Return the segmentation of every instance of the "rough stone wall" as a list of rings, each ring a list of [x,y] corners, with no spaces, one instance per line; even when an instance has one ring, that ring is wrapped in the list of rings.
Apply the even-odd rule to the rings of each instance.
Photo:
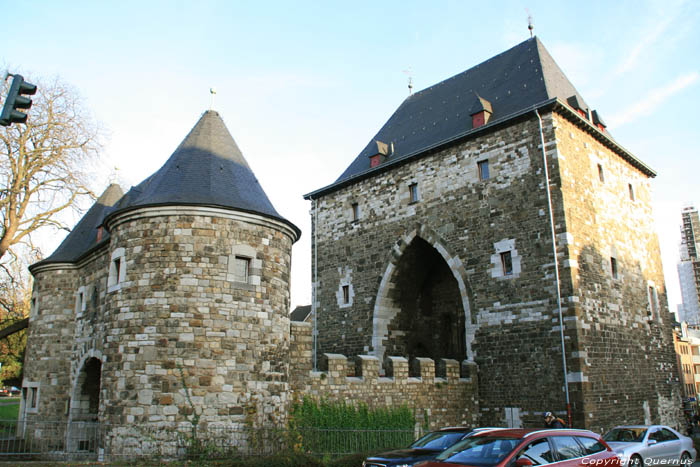
[[[117,219],[111,227],[111,252],[124,247],[127,276],[118,289],[110,293],[111,328],[105,346],[106,361],[103,370],[103,384],[107,389],[104,403],[109,411],[106,418],[114,424],[180,422],[197,413],[206,421],[243,422],[248,415],[257,424],[281,423],[286,419],[289,331],[289,280],[292,238],[275,224],[258,217],[201,208],[164,208],[127,214]],[[250,257],[249,283],[236,282],[233,277],[233,260],[238,254]]]
[[[371,407],[399,407],[405,404],[415,411],[417,423],[422,427],[424,420],[428,421],[429,429],[457,425],[474,426],[478,424],[477,372],[473,363],[461,370],[459,361],[444,359],[438,362],[425,358],[410,361],[401,357],[389,357],[385,363],[387,376],[380,377],[380,362],[374,356],[361,356],[351,359],[339,354],[324,354],[320,360],[321,371],[312,371],[312,324],[293,322],[291,330],[290,361],[290,384],[293,400],[301,400],[304,396],[351,403],[365,402]],[[469,373],[468,377],[462,378],[459,371]]]
[[[478,363],[481,423],[499,425],[505,422],[507,409],[516,409],[522,419],[529,417],[541,424],[541,411],[564,407],[563,378],[559,329],[556,319],[556,295],[551,241],[538,124],[534,114],[510,126],[494,130],[325,195],[316,201],[318,261],[317,304],[320,353],[338,353],[350,356],[377,352],[378,345],[388,343],[375,330],[381,326],[391,329],[397,327],[400,306],[392,299],[403,280],[397,274],[404,254],[416,238],[423,238],[439,253],[456,279],[466,324],[467,357]],[[351,307],[339,306],[335,293],[347,277],[355,295]],[[504,250],[512,251],[513,273],[504,276],[499,255]],[[544,115],[547,147],[555,147],[550,115]],[[489,160],[490,179],[479,180],[477,161]],[[408,199],[408,185],[417,182],[420,195],[417,204]],[[361,215],[359,220],[352,221],[351,205],[358,202]],[[571,287],[563,277],[563,288]]]
[[[681,422],[679,390],[674,378],[677,374],[672,342],[672,316],[668,310],[659,246],[651,209],[651,180],[608,148],[564,118],[556,118],[557,155],[563,182],[562,190],[566,214],[568,259],[575,286],[574,293],[566,298],[571,312],[567,317],[567,327],[576,327],[577,338],[567,350],[570,354],[569,373],[574,391],[581,394],[576,412],[585,417],[577,419],[578,425],[600,431],[621,423],[665,423],[676,427]],[[617,278],[613,276],[611,258],[616,258]]]
[[[478,364],[480,423],[490,425],[507,423],[540,426],[542,411],[551,410],[565,417],[566,399],[552,242],[538,121],[534,114],[506,127],[498,128],[326,194],[314,201],[314,238],[318,249],[317,308],[320,353],[383,356],[402,349],[391,336],[410,332],[402,317],[404,308],[397,296],[406,296],[411,279],[400,271],[406,268],[413,241],[421,237],[440,254],[456,279],[465,315],[466,356]],[[542,114],[556,234],[569,388],[575,425],[600,429],[613,423],[670,420],[674,418],[673,366],[666,301],[658,247],[650,211],[649,179],[559,113]],[[610,180],[602,194],[592,188],[600,159]],[[613,281],[603,272],[614,254],[621,276]],[[337,291],[348,284],[354,296],[351,304],[340,304]],[[490,179],[480,181],[476,163],[488,158]],[[653,287],[658,319],[649,322],[649,286]],[[512,274],[505,275],[500,259],[503,251],[511,252]],[[418,184],[419,202],[409,202],[408,185]],[[632,183],[636,201],[628,206],[628,178]],[[360,219],[352,219],[352,204],[359,205]]]
[[[74,268],[62,267],[45,270],[37,275],[34,284],[33,297],[37,302],[30,317],[24,366],[24,387],[37,388],[37,404],[36,411],[22,403],[21,411],[25,411],[28,421],[37,418],[53,420],[65,419],[69,395],[69,389],[72,385],[70,378],[73,355],[75,320],[75,293],[78,281],[78,273]]]

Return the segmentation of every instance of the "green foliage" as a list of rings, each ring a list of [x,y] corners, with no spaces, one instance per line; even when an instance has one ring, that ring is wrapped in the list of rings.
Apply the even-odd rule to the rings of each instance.
[[[317,401],[306,396],[302,401],[293,404],[289,419],[289,430],[294,450],[312,453],[325,457],[342,455],[365,451],[402,447],[409,445],[413,438],[414,416],[412,410],[405,405],[395,408],[384,408],[370,409],[364,402],[354,405],[343,402]]]
[[[325,400],[316,401],[309,397],[304,397],[302,401],[293,404],[290,416],[290,422],[297,428],[336,429],[375,430],[413,430],[414,424],[414,418],[413,411],[405,404],[396,408],[383,408],[370,409],[366,403],[350,404],[343,402],[333,402]]]

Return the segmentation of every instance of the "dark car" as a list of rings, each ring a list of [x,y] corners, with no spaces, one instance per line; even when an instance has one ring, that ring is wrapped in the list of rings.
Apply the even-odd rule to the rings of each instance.
[[[506,429],[502,430],[481,432],[464,439],[438,455],[432,460],[416,464],[416,467],[472,466],[477,467],[526,467],[546,465],[556,463],[558,467],[621,467],[620,459],[598,434],[585,430],[561,429],[534,430],[519,429]]]
[[[448,427],[436,431],[430,432],[412,443],[408,448],[386,452],[378,455],[367,458],[363,463],[363,467],[404,467],[412,466],[416,463],[426,460],[431,459],[456,443],[473,434],[487,429],[483,428],[453,427]]]

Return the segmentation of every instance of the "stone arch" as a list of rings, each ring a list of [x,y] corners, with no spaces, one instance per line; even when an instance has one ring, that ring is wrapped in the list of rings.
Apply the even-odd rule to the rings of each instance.
[[[457,289],[455,293],[458,297],[460,311],[463,315],[460,320],[464,325],[463,355],[459,358],[473,361],[472,345],[476,328],[476,321],[471,310],[470,299],[471,291],[466,270],[460,258],[449,248],[444,240],[432,229],[425,225],[420,224],[399,239],[392,249],[387,267],[382,277],[375,303],[373,313],[373,331],[372,340],[373,354],[382,361],[386,354],[386,346],[389,336],[391,323],[401,311],[401,304],[397,296],[402,294],[399,281],[405,273],[400,271],[401,261],[415,249],[420,248],[428,256],[442,263],[438,266],[449,271]]]
[[[99,412],[102,374],[102,360],[93,354],[95,352],[88,352],[84,357],[78,369],[77,375],[73,378],[74,384],[70,404],[70,421],[97,421]]]

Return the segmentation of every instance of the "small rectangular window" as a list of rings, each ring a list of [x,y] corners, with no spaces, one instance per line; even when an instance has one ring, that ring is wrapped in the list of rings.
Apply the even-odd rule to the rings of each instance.
[[[359,211],[359,207],[358,203],[353,203],[352,206],[352,219],[354,220],[358,220],[360,215]]]
[[[477,161],[479,176],[480,181],[481,180],[485,180],[489,179],[489,165],[488,160]]]
[[[349,290],[349,286],[348,285],[344,285],[342,286],[343,302],[344,304],[348,304],[350,300]]]
[[[236,256],[234,260],[235,261],[234,268],[234,281],[239,282],[247,283],[249,275],[249,269],[250,259],[245,257]]]
[[[114,276],[115,280],[115,284],[119,283],[120,272],[121,266],[121,257],[120,257],[113,260],[113,264],[115,273]]]
[[[618,279],[618,267],[616,258],[612,257],[610,258],[611,274],[614,279]]]
[[[603,166],[600,164],[597,165],[598,169],[598,173],[600,182],[604,182],[605,180]]]
[[[633,185],[630,183],[629,185],[628,183],[629,197],[631,201],[635,201],[635,195]]]
[[[513,273],[512,260],[512,256],[510,251],[500,253],[503,272],[504,275],[512,275]]]
[[[38,408],[38,402],[37,398],[38,394],[38,388],[34,387],[30,387],[29,389],[30,391],[30,395],[29,408],[34,409]]]
[[[650,319],[659,319],[658,298],[656,290],[654,286],[649,286],[648,291],[650,311]]]
[[[418,202],[418,185],[415,183],[409,185],[410,202],[413,203]]]

